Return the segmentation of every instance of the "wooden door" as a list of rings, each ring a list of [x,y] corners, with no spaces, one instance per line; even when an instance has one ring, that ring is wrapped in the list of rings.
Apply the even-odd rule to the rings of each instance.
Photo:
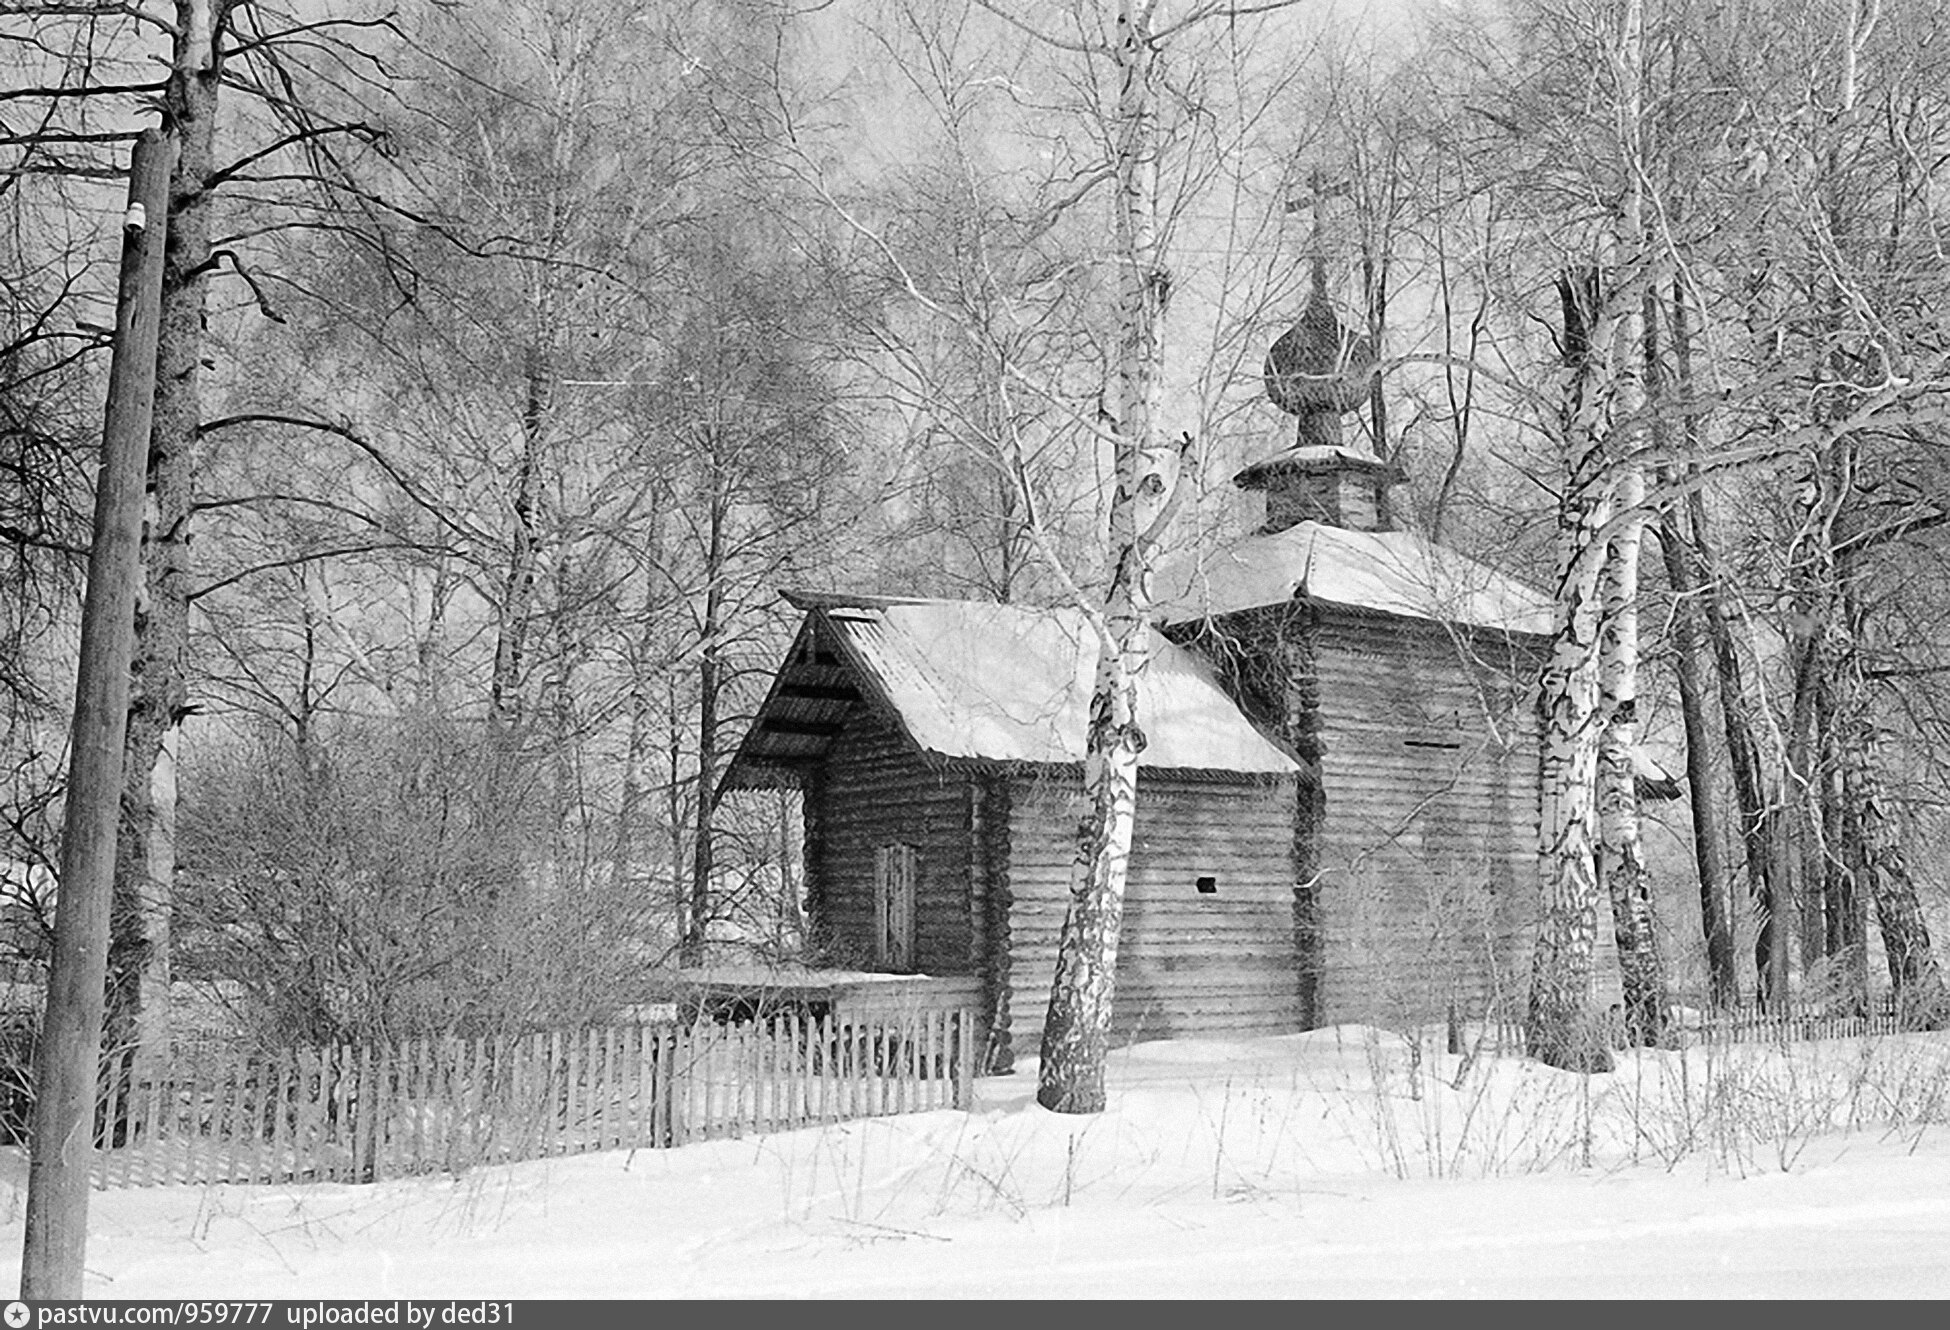
[[[903,972],[913,970],[916,925],[915,910],[919,869],[918,854],[914,846],[897,844],[880,847],[876,852],[874,906],[875,928],[875,961],[882,969]]]

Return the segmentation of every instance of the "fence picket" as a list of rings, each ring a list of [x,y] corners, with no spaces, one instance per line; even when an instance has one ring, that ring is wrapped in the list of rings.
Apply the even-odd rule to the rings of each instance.
[[[803,1056],[802,1019],[796,1010],[785,1014],[781,1024],[781,1037],[782,1058],[780,1091],[782,1107],[782,1127],[787,1130],[796,1129],[804,1121],[800,1110],[803,1069]]]
[[[568,1032],[563,1041],[565,1045],[562,1094],[563,1114],[560,1154],[572,1154],[578,1152],[581,1126],[579,1097],[581,1069],[580,1047],[582,1042],[574,1032]]]
[[[636,1148],[645,1150],[662,1144],[657,1134],[657,1088],[663,1084],[663,1076],[657,1075],[663,1066],[663,1028],[659,1026],[637,1026],[636,1031]]]
[[[208,1152],[210,1182],[221,1183],[230,1181],[235,1161],[235,1132],[238,1115],[237,1100],[240,1087],[239,1060],[233,1055],[225,1054],[219,1058],[215,1074],[215,1092],[212,1097],[211,1118]]]
[[[333,1045],[330,1051],[332,1084],[331,1173],[336,1180],[349,1182],[358,1180],[359,1164],[356,1146],[356,1047],[341,1043]]]
[[[247,1051],[237,1058],[237,1085],[236,1108],[233,1118],[231,1159],[227,1170],[230,1182],[253,1183],[259,1147],[261,1109],[260,1076],[257,1069],[258,1059]]]
[[[91,1117],[89,1128],[93,1149],[89,1170],[91,1187],[104,1190],[108,1185],[120,1091],[121,1070],[119,1054],[112,1052],[98,1063],[95,1102],[90,1105]],[[101,1129],[96,1132],[93,1115],[100,1115]]]
[[[768,1130],[770,1077],[769,1073],[770,1021],[750,1027],[747,1034],[751,1047],[749,1070],[752,1105],[752,1128],[755,1134]]]
[[[847,1116],[852,1119],[869,1114],[868,1100],[869,1076],[872,1070],[871,1041],[869,1032],[857,1021],[849,1021],[847,1042],[849,1059],[849,1078]]]
[[[975,1013],[965,1008],[956,1013],[956,1107],[960,1110],[974,1110],[975,1102]]]
[[[708,1062],[713,1031],[709,1025],[702,1023],[687,1030],[681,1074],[683,1078],[685,1135],[688,1140],[708,1140],[710,1124],[707,1114],[710,1086]]]
[[[600,1040],[602,1073],[600,1080],[601,1092],[599,1100],[601,1107],[598,1123],[597,1150],[604,1151],[615,1149],[622,1143],[619,1122],[623,1082],[617,1073],[619,1028],[612,1024],[601,1030]],[[596,1032],[592,1031],[592,1041],[597,1038]]]
[[[132,1110],[135,1049],[115,1055],[107,1089],[108,1106],[104,1118],[104,1144],[99,1153],[99,1188],[104,1189],[117,1185],[116,1179],[126,1171],[133,1138],[133,1128],[129,1120]]]
[[[392,1159],[398,1100],[396,1080],[398,1073],[398,1060],[395,1043],[388,1040],[378,1044],[374,1049],[373,1106],[372,1137],[370,1147],[374,1181],[395,1176]]]
[[[438,1172],[444,1167],[447,1125],[451,1116],[446,1090],[450,1038],[436,1035],[426,1040],[423,1098],[421,1113],[425,1138],[421,1154],[421,1172]]]
[[[475,1142],[479,1111],[479,1091],[481,1075],[481,1038],[460,1041],[455,1053],[454,1092],[457,1105],[457,1117],[449,1134],[448,1153],[445,1163],[448,1171],[457,1176],[472,1166],[477,1147]]]
[[[167,1065],[159,1060],[148,1064],[142,1143],[144,1154],[132,1163],[132,1182],[136,1185],[152,1185],[157,1162],[157,1133],[161,1115],[163,1085]]]
[[[144,1173],[147,1185],[167,1185],[173,1180],[175,1136],[173,1129],[176,1103],[175,1071],[179,1063],[173,1056],[168,1066],[156,1068],[156,1109],[151,1118],[151,1155],[149,1167]]]
[[[748,1090],[749,1103],[747,1132],[757,1135],[762,1129],[764,1029],[762,1025],[754,1024],[748,1027],[738,1027],[742,1057],[737,1065],[743,1084],[741,1091]],[[741,1102],[747,1095],[741,1093]]]
[[[942,1102],[942,1048],[945,1041],[942,1036],[942,1025],[946,1013],[930,1011],[923,1013],[925,1033],[925,1105],[930,1110],[936,1110],[944,1106]]]
[[[405,1115],[403,1132],[405,1149],[401,1167],[402,1174],[416,1173],[424,1152],[424,1121],[422,1111],[424,1064],[424,1041],[417,1038],[405,1041],[402,1047],[403,1073],[400,1102]]]
[[[832,1120],[832,1086],[836,1073],[835,1060],[838,1049],[836,1028],[830,1009],[816,1021],[819,1050],[818,1116],[821,1123]]]
[[[440,1152],[440,1078],[441,1040],[433,1036],[418,1041],[419,1077],[414,1116],[418,1134],[412,1170],[416,1175],[434,1171]]]
[[[591,1026],[584,1037],[585,1055],[581,1147],[584,1152],[601,1150],[603,1146],[604,1098],[605,1080],[600,1058],[600,1043],[597,1029]]]
[[[265,1122],[265,1088],[267,1059],[247,1054],[243,1062],[245,1091],[243,1124],[247,1139],[242,1161],[243,1183],[257,1184],[263,1161]]]
[[[684,1124],[678,1102],[678,1060],[682,1043],[687,1036],[687,1027],[675,1027],[665,1033],[660,1040],[659,1051],[660,1084],[657,1098],[663,1115],[662,1128],[662,1142],[673,1148],[683,1143]]]
[[[449,1135],[454,1109],[450,1094],[452,1037],[448,1035],[428,1036],[424,1043],[421,1101],[419,1110],[423,1139],[415,1171],[422,1173],[437,1173],[445,1170]]]

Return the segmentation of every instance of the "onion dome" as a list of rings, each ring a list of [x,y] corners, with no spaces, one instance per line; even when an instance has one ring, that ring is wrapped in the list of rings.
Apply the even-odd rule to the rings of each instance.
[[[1355,335],[1341,324],[1326,293],[1325,263],[1317,258],[1313,265],[1311,294],[1297,321],[1270,347],[1263,370],[1267,396],[1285,413],[1302,417],[1318,413],[1343,414],[1365,403],[1379,368],[1372,339]]]

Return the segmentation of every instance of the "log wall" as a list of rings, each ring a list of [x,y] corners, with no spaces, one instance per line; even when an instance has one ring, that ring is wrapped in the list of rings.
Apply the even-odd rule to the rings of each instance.
[[[1503,638],[1454,632],[1439,624],[1320,608],[1315,646],[1325,812],[1320,844],[1321,1005],[1327,1021],[1403,1025],[1442,1019],[1451,1003],[1468,1016],[1508,1013],[1522,1002],[1536,909],[1537,727],[1529,692],[1536,662]]]
[[[1137,820],[1118,960],[1114,1024],[1122,1038],[1158,1038],[1202,1034],[1286,1032],[1300,1027],[1300,1012],[1293,953],[1293,901],[1290,859],[1295,791],[1291,777],[1255,783],[1146,771],[1140,778]],[[1016,778],[1010,800],[1008,1028],[1015,1052],[1032,1056],[1039,1045],[1070,882],[1078,819],[1084,808],[1079,778],[1074,772]],[[1197,890],[1200,877],[1214,878],[1210,894]]]
[[[813,878],[818,884],[814,929],[830,963],[843,968],[873,969],[873,895],[875,850],[887,844],[911,844],[919,851],[914,969],[926,974],[963,975],[976,973],[971,897],[972,795],[969,774],[926,761],[894,727],[870,711],[858,711],[833,742],[818,781],[809,788],[810,822],[818,827]]]

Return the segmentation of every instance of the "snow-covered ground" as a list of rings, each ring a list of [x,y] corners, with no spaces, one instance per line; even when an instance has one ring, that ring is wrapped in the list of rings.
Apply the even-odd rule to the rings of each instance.
[[[1111,1110],[1094,1118],[1058,1118],[1033,1105],[1033,1069],[980,1082],[977,1110],[868,1121],[663,1151],[582,1156],[367,1187],[184,1187],[94,1194],[87,1289],[98,1297],[1387,1296],[1950,1296],[1950,1036],[1801,1044],[1790,1057],[1758,1045],[1622,1057],[1617,1073],[1588,1080],[1503,1057],[1463,1062],[1370,1030],[1345,1028],[1266,1040],[1145,1043],[1114,1055]],[[25,1177],[16,1158],[6,1179],[3,1284],[17,1283]]]

